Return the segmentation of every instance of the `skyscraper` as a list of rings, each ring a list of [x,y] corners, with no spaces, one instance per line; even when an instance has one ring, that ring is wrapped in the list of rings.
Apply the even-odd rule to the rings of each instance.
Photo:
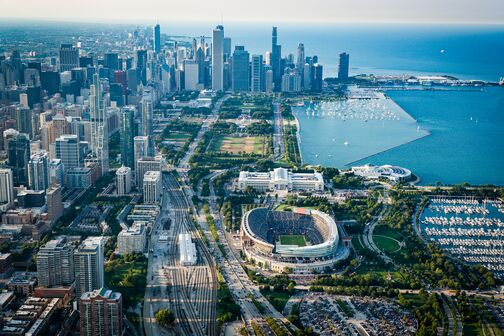
[[[17,107],[16,110],[16,118],[18,127],[17,127],[19,132],[21,133],[25,133],[31,136],[32,136],[33,132],[32,131],[32,110],[28,107]]]
[[[104,288],[101,288],[96,290],[83,293],[79,298],[80,324],[80,336],[120,336],[124,333],[122,323],[123,319],[122,306],[122,297],[121,293],[111,291]]]
[[[137,77],[140,82],[144,85],[148,84],[147,83],[147,50],[143,49],[137,49],[135,55],[135,62],[137,73]]]
[[[0,169],[0,211],[6,211],[11,208],[14,203],[14,194],[13,175],[11,169]]]
[[[93,83],[90,88],[90,94],[89,98],[90,110],[91,136],[91,147],[92,153],[98,162],[101,168],[102,174],[108,173],[109,167],[108,140],[107,115],[106,114],[105,103],[102,94],[102,85],[98,74],[93,74]]]
[[[136,108],[133,106],[125,106],[121,108],[120,117],[120,125],[121,153],[121,160],[123,165],[134,169],[134,148],[135,126],[135,116]]]
[[[59,55],[60,68],[60,72],[69,71],[74,68],[79,67],[79,54],[78,49],[71,44],[61,44]]]
[[[236,46],[232,58],[232,89],[234,92],[243,91],[249,91],[250,87],[250,74],[249,53],[245,50],[244,46]]]
[[[131,192],[131,182],[132,176],[131,169],[132,168],[123,166],[116,170],[116,186],[117,194],[120,195],[125,195]]]
[[[9,139],[8,144],[8,158],[7,165],[12,169],[14,185],[17,186],[23,185],[26,186],[28,185],[28,162],[30,158],[30,142],[27,134],[20,133]]]
[[[272,67],[274,87],[274,91],[280,91],[281,87],[282,77],[283,71],[281,64],[281,45],[278,45],[277,41],[278,37],[277,32],[277,27],[273,27],[272,32],[272,47],[271,51],[270,62]]]
[[[104,284],[104,266],[103,237],[89,237],[83,241],[74,253],[75,284],[77,297],[81,297],[84,292],[87,292],[102,288]]]
[[[313,72],[312,91],[316,92],[320,92],[322,91],[323,81],[323,67],[322,65],[317,63],[312,68]]]
[[[143,200],[145,204],[154,204],[158,202],[160,198],[161,194],[162,187],[161,172],[159,171],[148,171],[144,173],[143,182],[143,195],[144,199]]]
[[[338,75],[338,79],[341,81],[347,81],[349,77],[349,56],[350,55],[345,52],[339,55],[339,62]]]
[[[105,53],[104,56],[104,66],[109,69],[110,73],[114,73],[116,70],[120,70],[118,54],[116,53]]]
[[[263,56],[261,55],[252,55],[252,59],[251,82],[251,91],[254,92],[260,92],[264,91],[264,86],[265,82],[264,77],[264,71]]]
[[[219,25],[213,30],[212,39],[212,89],[216,91],[221,91],[224,89],[223,84],[224,79],[223,78],[223,48],[224,30],[223,26]]]
[[[73,256],[74,248],[72,244],[68,242],[66,237],[58,237],[58,238],[51,240],[39,249],[36,260],[37,262],[37,271],[38,285],[44,287],[51,287],[69,285],[74,281],[74,263]]]
[[[154,27],[154,37],[153,44],[154,50],[157,54],[158,53],[161,51],[161,40],[160,25],[158,24],[157,23]]]
[[[63,205],[62,200],[61,185],[57,184],[53,184],[46,190],[46,200],[47,212],[48,216],[52,223],[54,223],[60,218],[63,213]]]
[[[148,137],[142,136],[138,136],[134,137],[134,167],[133,167],[136,171],[136,165],[138,161],[139,160],[144,157],[148,156]]]
[[[76,135],[61,135],[55,142],[55,155],[56,159],[60,159],[65,173],[70,169],[80,167],[82,161],[78,138]]]
[[[147,155],[151,156],[154,154],[153,131],[153,107],[152,102],[149,97],[145,97],[141,99],[142,113],[142,135],[148,137],[148,146]]]
[[[30,160],[28,163],[28,176],[30,188],[36,191],[45,190],[49,187],[49,170],[48,163],[49,159],[46,152],[38,152],[31,155]]]
[[[162,156],[157,156],[155,157],[143,157],[139,159],[136,163],[136,168],[135,173],[137,189],[142,191],[143,185],[143,179],[146,172],[151,171],[161,171],[162,167]]]
[[[54,183],[61,185],[65,184],[64,183],[64,168],[61,159],[60,159],[54,158],[56,159],[52,159],[49,163],[49,181],[51,184]]]

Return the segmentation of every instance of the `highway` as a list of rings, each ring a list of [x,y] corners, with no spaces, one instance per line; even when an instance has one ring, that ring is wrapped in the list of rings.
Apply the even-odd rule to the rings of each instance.
[[[281,105],[280,103],[274,103],[274,129],[273,140],[274,156],[274,160],[277,161],[283,159],[285,155],[284,136],[284,131],[282,114]]]

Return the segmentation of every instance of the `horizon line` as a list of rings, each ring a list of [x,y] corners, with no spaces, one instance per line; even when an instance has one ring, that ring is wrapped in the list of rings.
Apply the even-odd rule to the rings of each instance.
[[[420,25],[424,26],[429,25],[464,26],[504,26],[504,22],[454,21],[390,21],[348,20],[328,21],[320,20],[316,21],[280,20],[276,21],[260,20],[223,20],[228,23],[257,24],[283,24],[290,25],[294,24],[313,25],[332,25],[355,24],[368,24],[372,25],[376,24],[393,25]],[[48,17],[44,18],[36,17],[14,17],[0,16],[0,24],[3,21],[15,21],[15,20],[50,23],[52,22],[74,24],[84,24],[88,23],[101,24],[110,24],[127,26],[128,25],[154,25],[157,23],[166,23],[169,21],[177,24],[192,23],[198,23],[202,25],[207,24],[211,25],[220,22],[220,20],[210,20],[174,19],[147,18],[133,19],[126,19],[130,21],[124,22],[124,18],[77,18],[73,17],[63,18],[54,18]]]

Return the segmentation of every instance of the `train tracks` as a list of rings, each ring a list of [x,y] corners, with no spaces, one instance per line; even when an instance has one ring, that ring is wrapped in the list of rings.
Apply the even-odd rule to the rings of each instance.
[[[170,174],[163,174],[163,181],[170,200],[171,208],[174,214],[174,224],[172,236],[169,247],[168,267],[165,271],[166,276],[172,280],[171,289],[171,297],[180,335],[216,335],[216,311],[218,279],[213,259],[194,224],[189,211],[190,206],[176,179]],[[178,262],[178,235],[185,232],[191,233],[199,253],[197,266],[182,267]]]

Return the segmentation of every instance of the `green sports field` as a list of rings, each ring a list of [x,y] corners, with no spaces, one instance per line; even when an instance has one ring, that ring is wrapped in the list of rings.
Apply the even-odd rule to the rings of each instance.
[[[301,235],[280,235],[279,238],[281,244],[284,245],[290,245],[305,246],[307,245],[306,241],[305,236]]]

